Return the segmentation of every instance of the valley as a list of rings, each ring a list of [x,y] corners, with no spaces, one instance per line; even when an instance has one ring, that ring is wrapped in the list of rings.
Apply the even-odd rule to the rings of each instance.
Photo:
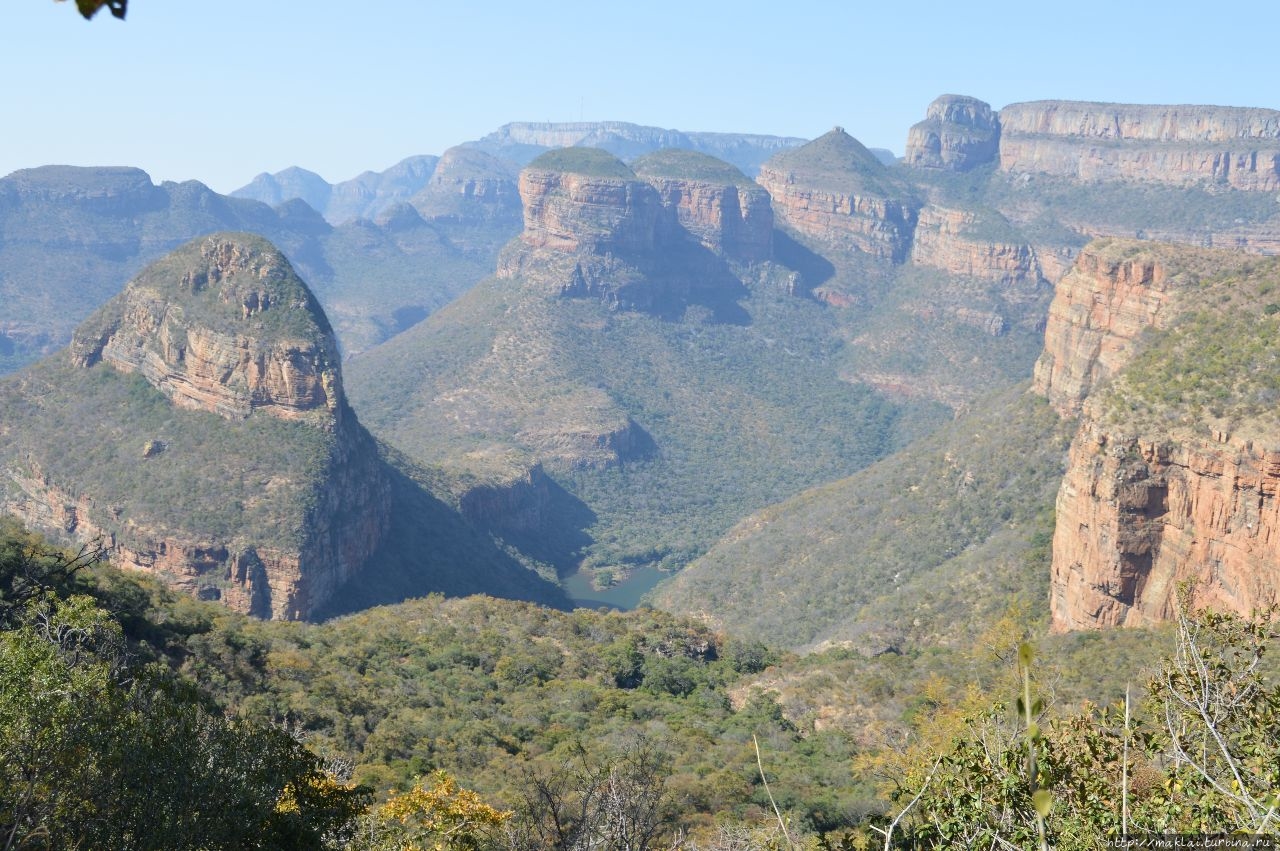
[[[1002,705],[1017,694],[1048,694],[1043,759],[1052,763],[1059,847],[1091,847],[1119,817],[1071,783],[1115,773],[1116,719],[1103,709],[1134,688],[1140,713],[1162,707],[1191,630],[1229,666],[1275,630],[1250,616],[1280,605],[1280,202],[1280,114],[1272,110],[1033,101],[995,109],[975,98],[944,94],[908,132],[901,161],[837,127],[815,139],[677,131],[617,122],[515,123],[461,145],[335,184],[299,167],[262,175],[225,197],[196,182],[155,184],[140,169],[43,166],[0,177],[0,512],[0,619],[6,642],[38,642],[36,625],[60,617],[98,617],[138,661],[196,688],[227,718],[287,727],[382,799],[440,769],[522,818],[533,818],[527,790],[552,788],[567,766],[627,758],[656,742],[663,755],[665,821],[707,847],[731,825],[751,847],[866,847],[915,792],[937,818],[908,821],[920,847],[949,847],[948,799],[973,788],[965,750],[998,735],[1025,843],[1036,823],[1019,767],[1022,731]],[[1195,787],[1148,716],[1139,807],[1151,830],[1192,830]],[[98,548],[111,565],[57,572],[56,546]],[[785,812],[803,840],[783,846],[770,819]],[[1272,680],[1248,680],[1248,694],[1274,695]]]

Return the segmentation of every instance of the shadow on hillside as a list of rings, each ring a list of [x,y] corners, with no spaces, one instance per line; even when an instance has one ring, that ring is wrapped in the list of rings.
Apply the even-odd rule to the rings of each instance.
[[[836,271],[832,263],[803,245],[787,233],[779,229],[774,229],[774,256],[779,263],[799,273],[802,277],[803,290],[807,293],[833,278]]]
[[[691,311],[704,314],[709,321],[719,324],[745,326],[751,323],[750,313],[739,303],[750,295],[748,289],[726,260],[702,245],[690,242],[664,252],[656,258],[643,258],[638,264],[647,278],[659,284],[657,289],[660,294],[645,310],[666,321],[680,321],[687,318]]]
[[[561,588],[530,570],[500,548],[489,535],[466,521],[455,509],[432,494],[421,482],[388,464],[392,484],[390,528],[384,542],[361,573],[345,584],[316,616],[321,620],[379,605],[391,604],[437,592],[449,597],[485,594],[502,598],[536,602],[566,610],[573,606]]]
[[[538,484],[544,489],[540,502],[541,508],[537,516],[518,528],[489,526],[485,530],[522,554],[542,564],[551,566],[561,579],[578,570],[583,550],[594,541],[586,531],[596,522],[597,516],[588,506],[548,476]]]

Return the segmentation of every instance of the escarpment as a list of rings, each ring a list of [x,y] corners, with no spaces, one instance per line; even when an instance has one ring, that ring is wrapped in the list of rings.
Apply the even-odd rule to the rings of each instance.
[[[1174,287],[1185,286],[1197,273],[1193,270],[1207,271],[1227,254],[1130,240],[1097,240],[1082,250],[1072,268],[1057,284],[1046,323],[1044,350],[1035,364],[1033,390],[1046,397],[1063,416],[1075,416],[1090,391],[1122,369],[1135,354],[1143,330],[1164,325],[1168,318],[1167,305]]]
[[[81,541],[100,539],[120,565],[149,571],[176,588],[259,617],[305,619],[328,603],[340,586],[356,578],[385,537],[389,522],[390,484],[375,444],[346,404],[332,331],[311,294],[279,252],[258,236],[223,233],[196,240],[150,266],[77,330],[71,347],[0,384],[0,400],[6,412],[0,444],[0,508],[39,528]]]
[[[1274,191],[1280,188],[1280,110],[1181,105],[1177,106],[1129,105],[1060,101],[1040,101],[1008,105],[999,112],[1000,133],[999,154],[1000,170],[1011,173],[1042,173],[1088,181],[1140,180],[1179,185],[1216,184],[1249,191]]]
[[[1083,250],[1075,268],[1060,282],[1046,333],[1046,350],[1036,368],[1036,387],[1063,414],[1081,416],[1058,497],[1051,578],[1051,611],[1055,630],[1141,625],[1174,616],[1180,586],[1189,588],[1194,604],[1243,613],[1280,600],[1280,430],[1274,408],[1274,361],[1280,356],[1272,291],[1280,279],[1280,262],[1218,252],[1106,240]]]
[[[866,148],[838,127],[807,145],[777,154],[761,167],[758,181],[769,193],[777,219],[805,235],[842,249],[860,252],[899,263],[907,258],[920,204],[912,191]]]
[[[996,214],[929,204],[920,209],[911,247],[910,260],[915,263],[939,269],[950,274],[986,280],[1013,289],[1030,287],[1034,289],[1044,278],[1035,249],[1017,234],[1010,225]]]

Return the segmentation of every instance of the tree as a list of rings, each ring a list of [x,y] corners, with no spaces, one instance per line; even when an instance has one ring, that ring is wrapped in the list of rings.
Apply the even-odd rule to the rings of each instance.
[[[86,20],[93,18],[101,8],[107,8],[114,17],[121,19],[125,19],[128,0],[75,0],[78,10]],[[56,0],[57,3],[64,0]]]

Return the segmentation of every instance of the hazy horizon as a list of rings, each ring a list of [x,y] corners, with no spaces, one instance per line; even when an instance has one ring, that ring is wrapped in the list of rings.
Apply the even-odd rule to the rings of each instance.
[[[742,132],[813,138],[839,124],[866,145],[902,153],[908,128],[939,93],[971,94],[998,107],[1023,100],[1059,99],[1143,103],[1194,103],[1277,108],[1267,51],[1239,49],[1236,26],[1204,27],[1200,8],[1167,3],[1152,11],[1098,2],[1079,4],[1069,12],[1009,2],[985,4],[981,10],[928,5],[909,19],[882,6],[802,2],[784,8],[762,3],[651,4],[642,12],[575,1],[536,11],[506,1],[467,11],[392,0],[351,11],[349,4],[325,1],[289,8],[243,0],[178,6],[133,0],[124,23],[103,13],[90,23],[81,20],[71,3],[22,0],[5,10],[8,40],[0,68],[21,82],[0,96],[12,132],[0,148],[0,175],[45,164],[128,165],[145,169],[155,181],[197,179],[225,193],[260,174],[298,165],[335,183],[419,154],[434,154],[515,121],[621,121],[687,131]],[[1280,22],[1280,7],[1249,1],[1231,12],[1254,33]]]

